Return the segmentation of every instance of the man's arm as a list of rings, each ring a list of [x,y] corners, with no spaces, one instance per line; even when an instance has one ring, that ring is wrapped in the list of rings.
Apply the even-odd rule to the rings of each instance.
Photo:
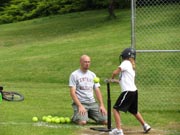
[[[75,87],[70,87],[70,95],[75,104],[78,106],[78,110],[81,115],[84,115],[86,112],[86,110],[79,100],[75,92],[76,91]]]
[[[100,108],[100,112],[104,115],[108,114],[107,113],[106,109],[105,109],[102,96],[101,92],[99,88],[96,88],[95,92],[97,99],[99,103]]]

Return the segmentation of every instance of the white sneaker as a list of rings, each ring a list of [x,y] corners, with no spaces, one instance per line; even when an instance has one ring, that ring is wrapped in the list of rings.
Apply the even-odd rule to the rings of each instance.
[[[145,133],[149,132],[151,128],[149,124],[148,126],[147,122],[146,124],[144,124],[143,128]]]
[[[110,132],[109,131],[109,135],[124,135],[122,130],[119,130],[116,128],[114,129]]]

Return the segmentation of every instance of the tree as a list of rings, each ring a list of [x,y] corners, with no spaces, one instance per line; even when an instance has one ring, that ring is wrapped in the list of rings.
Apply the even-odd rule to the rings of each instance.
[[[110,20],[112,17],[113,19],[117,17],[116,16],[114,12],[115,6],[115,0],[109,0],[109,4],[108,8],[109,16]]]
[[[0,11],[2,11],[4,6],[10,5],[9,4],[11,0],[1,0],[0,5]]]

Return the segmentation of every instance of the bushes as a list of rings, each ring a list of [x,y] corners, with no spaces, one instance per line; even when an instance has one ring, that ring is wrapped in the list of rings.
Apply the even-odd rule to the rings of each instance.
[[[2,0],[1,4],[0,13],[0,24],[5,23],[9,23],[13,22],[26,20],[39,17],[53,15],[57,14],[61,14],[79,11],[82,11],[92,9],[98,9],[107,8],[109,3],[109,0]],[[118,3],[119,1],[123,6],[124,4],[125,3],[121,1],[129,1],[127,0],[114,0]]]
[[[9,23],[19,21],[25,20],[27,19],[26,16],[34,7],[35,9],[35,3],[30,3],[30,1],[28,0],[11,0],[9,4],[3,7],[3,11],[0,12],[0,23]]]

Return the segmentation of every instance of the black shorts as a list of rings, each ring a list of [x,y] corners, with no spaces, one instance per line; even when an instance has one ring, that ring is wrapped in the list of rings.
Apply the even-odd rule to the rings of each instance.
[[[135,91],[128,91],[122,92],[118,99],[117,100],[114,106],[112,107],[115,109],[119,111],[127,112],[128,111],[133,114],[137,114],[138,110],[138,94],[137,90]]]

